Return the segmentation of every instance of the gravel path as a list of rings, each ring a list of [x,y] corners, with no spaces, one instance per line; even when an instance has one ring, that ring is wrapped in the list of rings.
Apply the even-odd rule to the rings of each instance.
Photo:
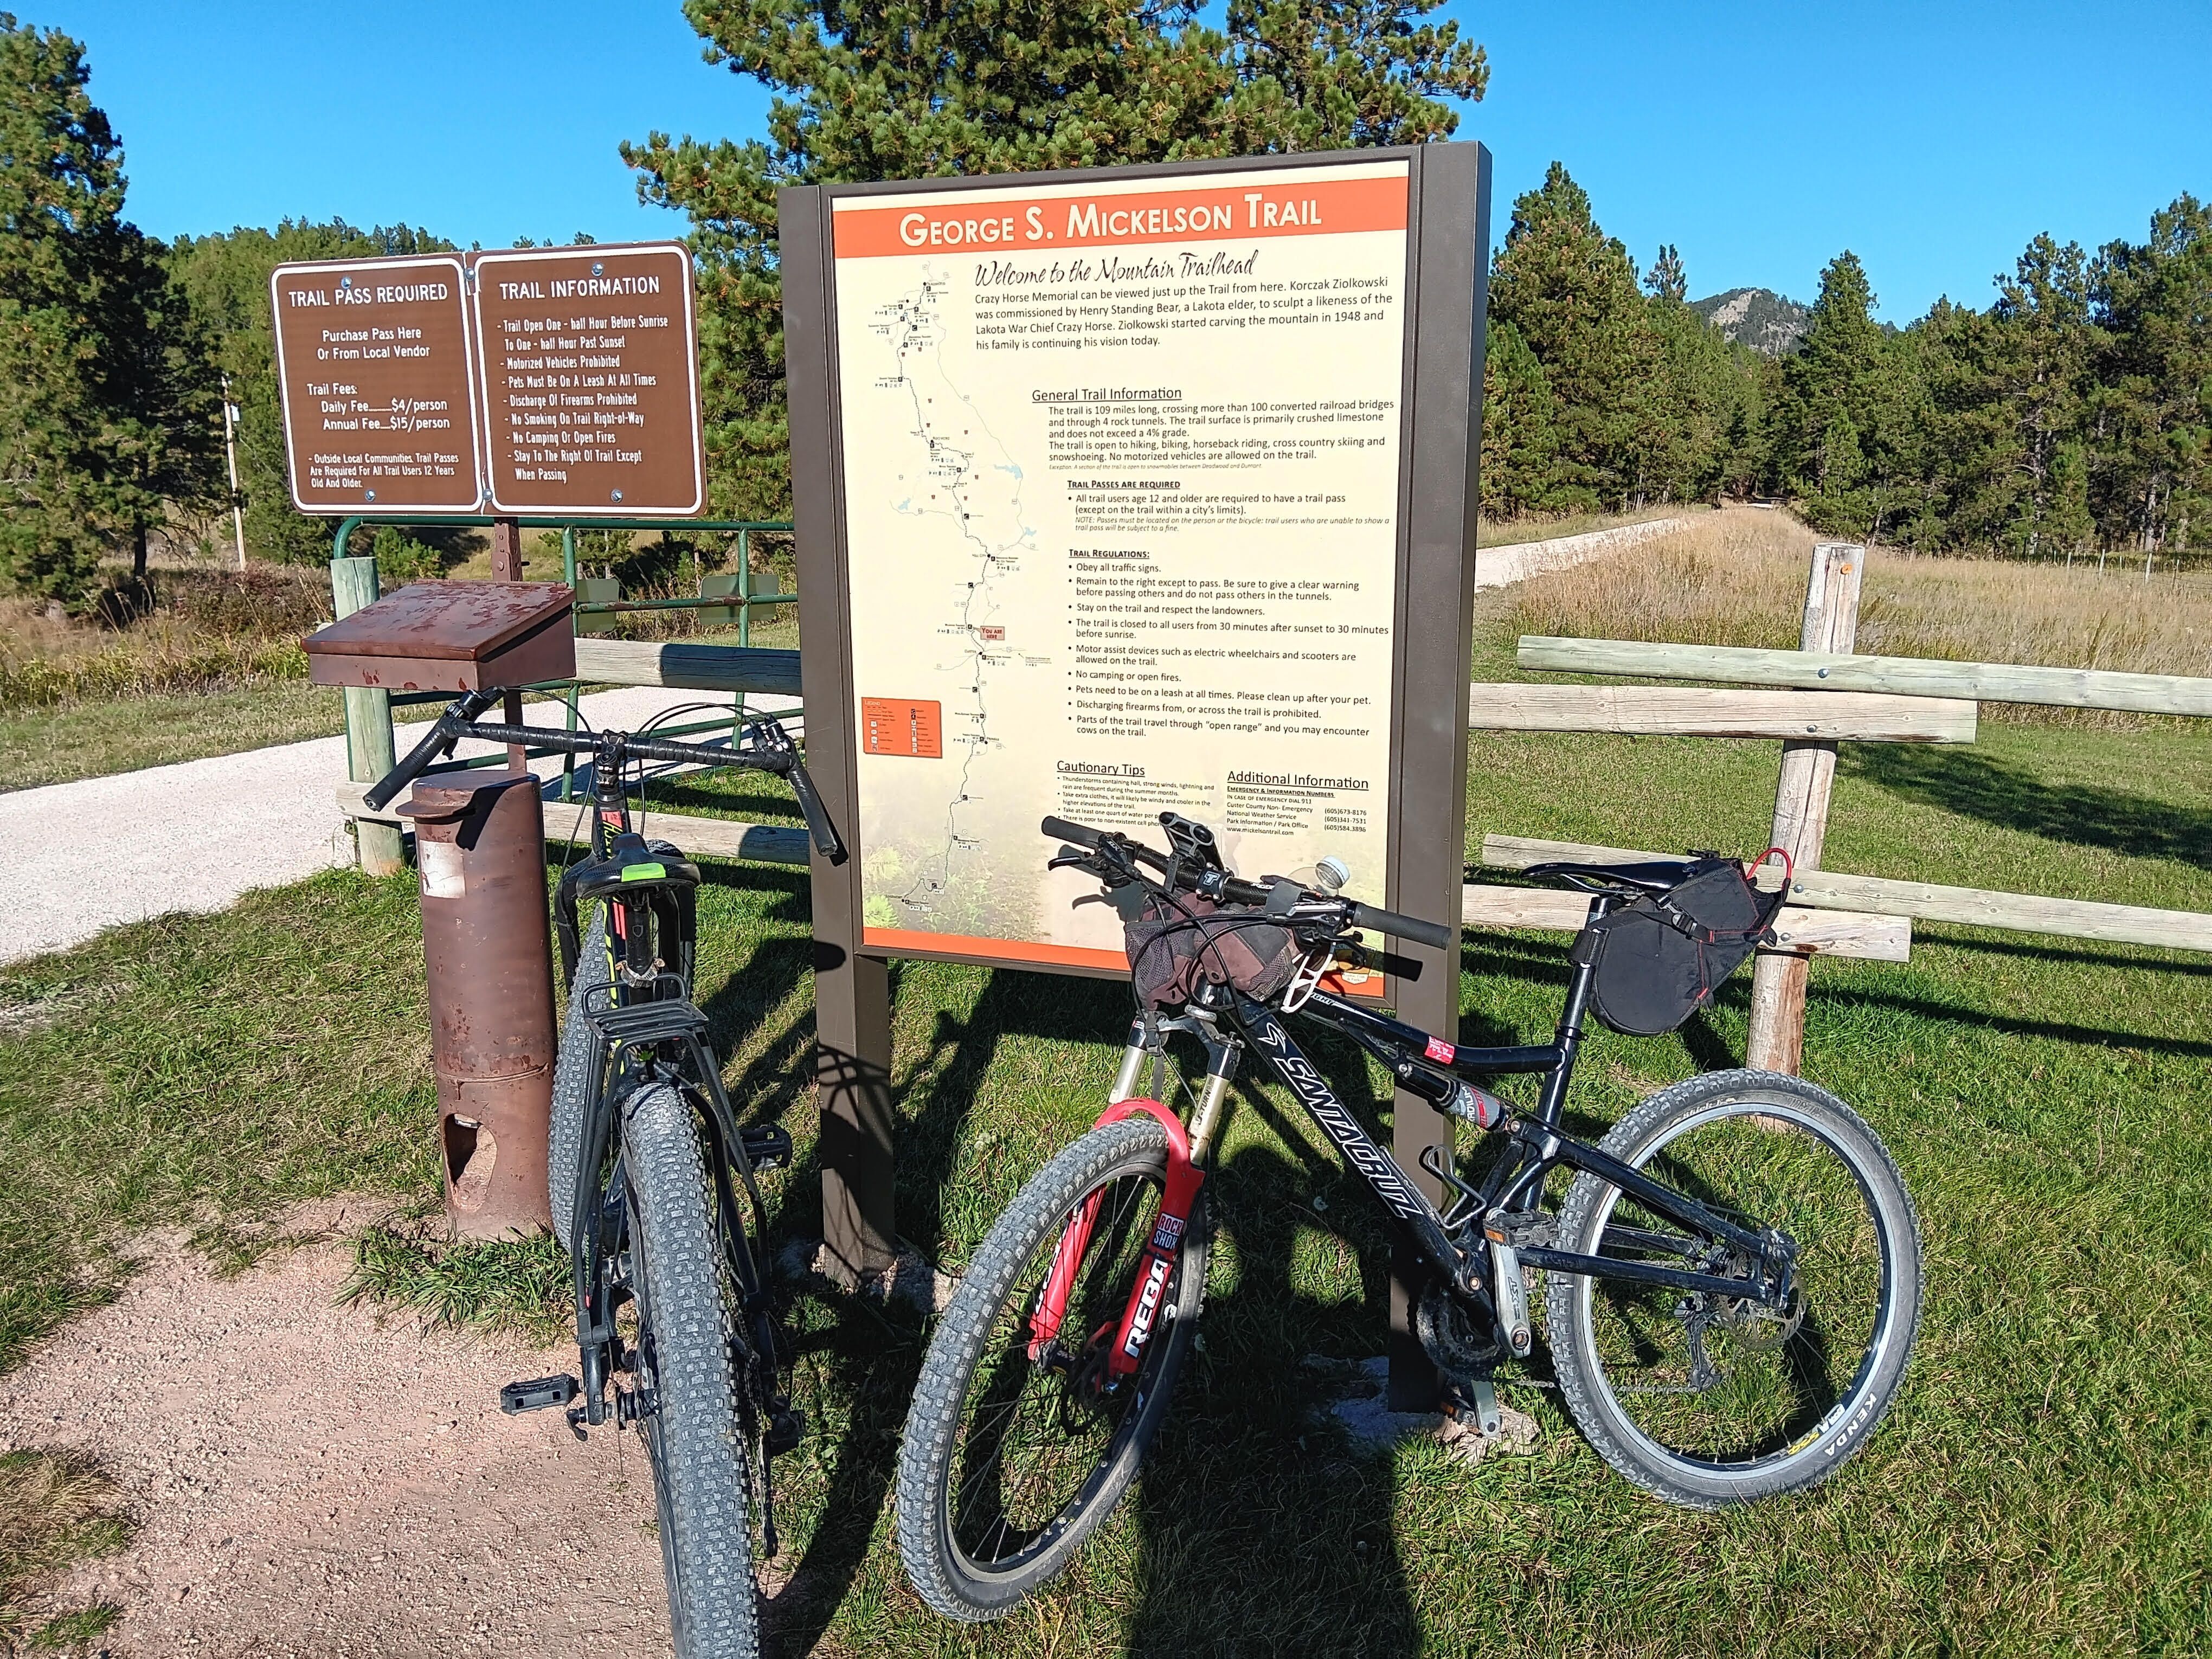
[[[283,884],[353,860],[352,844],[332,793],[346,775],[344,740],[331,737],[0,795],[0,842],[15,846],[37,876],[0,911],[0,963],[76,945],[111,927],[174,911],[209,913],[224,910],[250,889]],[[700,700],[698,692],[636,687],[585,697],[583,713],[595,726],[634,726],[664,708]],[[397,737],[403,755],[425,727],[402,726]],[[540,773],[558,773],[558,759],[537,763]],[[490,752],[489,745],[473,744],[463,753]]]
[[[670,1650],[650,1473],[635,1434],[596,1431],[579,1443],[556,1411],[503,1417],[496,1391],[505,1381],[574,1369],[574,1347],[536,1352],[520,1340],[432,1332],[337,1301],[351,1257],[342,1235],[370,1221],[379,1206],[325,1205],[289,1226],[332,1235],[226,1280],[176,1235],[153,1239],[144,1266],[114,1303],[72,1323],[0,1384],[0,1449],[76,1449],[90,1454],[116,1482],[137,1530],[122,1554],[82,1564],[46,1597],[37,1619],[103,1602],[122,1611],[101,1646],[118,1658],[442,1659],[446,1656],[665,1655]]]
[[[1669,518],[1539,541],[1516,544],[1478,550],[1476,586],[1479,590],[1505,586],[1531,576],[1573,566],[1681,529],[1689,522],[1685,519]]]

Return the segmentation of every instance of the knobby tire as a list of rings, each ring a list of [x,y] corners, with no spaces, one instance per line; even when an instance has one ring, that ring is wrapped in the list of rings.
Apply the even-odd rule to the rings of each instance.
[[[1002,1571],[971,1561],[953,1537],[960,1432],[971,1386],[1014,1296],[1026,1296],[1023,1273],[1060,1238],[1070,1216],[1091,1193],[1130,1176],[1164,1182],[1169,1146],[1164,1127],[1147,1115],[1097,1128],[1059,1154],[1022,1188],[978,1249],[935,1331],[919,1376],[901,1446],[896,1478],[896,1534],[902,1562],[917,1592],[934,1610],[957,1620],[976,1622],[1001,1618],[1066,1569],[1074,1553],[1115,1508],[1134,1478],[1169,1405],[1176,1374],[1194,1335],[1204,1294],[1207,1242],[1201,1215],[1194,1215],[1182,1244],[1177,1267],[1128,1403],[1105,1449],[1037,1547]],[[1133,1275],[1105,1299],[1118,1316]]]
[[[674,1086],[656,1084],[639,1090],[623,1103],[623,1140],[633,1277],[640,1322],[636,1379],[642,1433],[651,1462],[677,1659],[753,1659],[758,1651],[758,1606],[749,1526],[747,1447],[740,1433],[732,1372],[734,1287],[727,1282],[693,1109]]]

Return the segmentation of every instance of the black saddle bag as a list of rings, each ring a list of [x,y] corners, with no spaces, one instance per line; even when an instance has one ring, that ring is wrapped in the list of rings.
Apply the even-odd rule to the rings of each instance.
[[[1651,1036],[1672,1031],[1711,1000],[1717,990],[1759,945],[1772,943],[1771,921],[1783,902],[1788,883],[1770,895],[1756,890],[1738,860],[1700,853],[1685,867],[1683,880],[1661,895],[1644,896],[1588,925],[1577,937],[1571,958],[1577,965],[1595,964],[1591,1006],[1605,1025],[1625,1035]]]

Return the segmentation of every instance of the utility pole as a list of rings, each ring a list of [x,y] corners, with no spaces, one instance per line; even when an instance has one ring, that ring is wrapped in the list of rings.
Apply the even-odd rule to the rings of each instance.
[[[222,377],[222,392],[225,416],[226,452],[230,489],[236,568],[242,573],[246,568],[246,556],[243,532],[234,441],[235,419],[238,412],[230,398],[228,376],[226,373]]]

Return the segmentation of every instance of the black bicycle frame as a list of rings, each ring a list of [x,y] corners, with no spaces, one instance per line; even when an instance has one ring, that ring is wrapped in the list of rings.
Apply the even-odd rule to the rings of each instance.
[[[1240,994],[1227,1011],[1253,1048],[1278,1075],[1438,1273],[1462,1294],[1484,1296],[1480,1245],[1485,1240],[1512,1248],[1520,1262],[1553,1271],[1661,1285],[1779,1307],[1790,1294],[1795,1251],[1778,1234],[1756,1234],[1559,1127],[1588,1012],[1594,966],[1577,963],[1553,1043],[1486,1048],[1458,1047],[1340,996],[1317,991],[1295,1012],[1340,1030],[1389,1066],[1400,1085],[1442,1108],[1460,1093],[1460,1074],[1541,1073],[1539,1103],[1530,1115],[1512,1111],[1492,1128],[1511,1142],[1479,1188],[1458,1178],[1446,1146],[1441,1160],[1423,1159],[1424,1167],[1460,1194],[1448,1211],[1439,1212],[1344,1104],[1297,1044],[1274,1009]],[[1699,1238],[1726,1245],[1753,1264],[1752,1278],[1732,1278],[1610,1255],[1584,1255],[1551,1249],[1550,1220],[1539,1207],[1551,1171],[1562,1167],[1592,1173]],[[1605,1239],[1634,1249],[1696,1258],[1706,1253],[1698,1242],[1647,1230],[1613,1227]],[[1594,915],[1603,915],[1617,900],[1602,893],[1594,899]]]

